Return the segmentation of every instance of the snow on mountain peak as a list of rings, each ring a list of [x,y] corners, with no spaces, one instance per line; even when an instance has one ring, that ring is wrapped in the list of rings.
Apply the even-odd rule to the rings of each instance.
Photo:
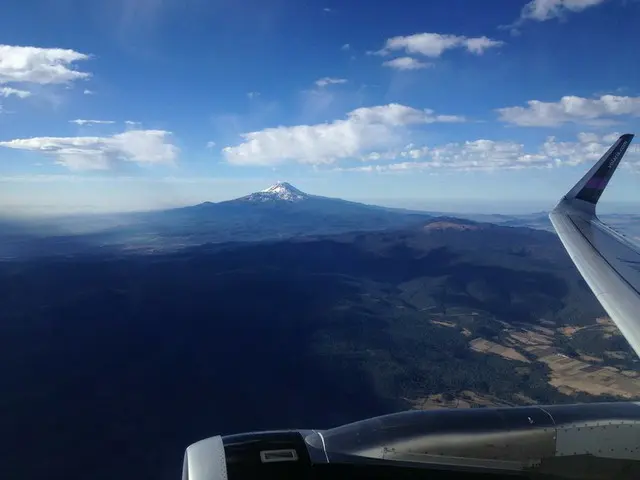
[[[308,195],[286,182],[278,182],[268,188],[261,191],[260,194],[267,194],[271,197],[287,201],[299,201],[309,197]]]

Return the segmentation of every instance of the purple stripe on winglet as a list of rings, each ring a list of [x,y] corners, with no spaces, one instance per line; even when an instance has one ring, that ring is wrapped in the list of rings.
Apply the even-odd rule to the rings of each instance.
[[[589,180],[585,186],[586,188],[590,188],[602,190],[606,187],[607,183],[607,179],[603,178],[594,177]]]

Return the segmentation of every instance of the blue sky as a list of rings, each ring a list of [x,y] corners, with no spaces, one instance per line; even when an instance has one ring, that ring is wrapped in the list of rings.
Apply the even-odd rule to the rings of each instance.
[[[640,65],[637,61],[639,2],[631,0],[452,0],[427,2],[306,0],[38,0],[10,3],[0,20],[0,211],[13,213],[150,209],[227,199],[260,189],[283,179],[310,193],[390,204],[470,211],[532,210],[550,207],[621,132],[635,132],[640,114]],[[640,203],[640,149],[635,145],[602,200],[614,203]]]

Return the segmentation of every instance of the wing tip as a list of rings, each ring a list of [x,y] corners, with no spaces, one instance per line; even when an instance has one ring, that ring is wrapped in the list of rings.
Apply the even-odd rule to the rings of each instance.
[[[620,136],[600,159],[564,197],[562,200],[571,204],[576,208],[591,214],[595,214],[595,207],[606,187],[609,181],[625,154],[629,145],[634,138],[634,134],[630,133],[625,133]]]

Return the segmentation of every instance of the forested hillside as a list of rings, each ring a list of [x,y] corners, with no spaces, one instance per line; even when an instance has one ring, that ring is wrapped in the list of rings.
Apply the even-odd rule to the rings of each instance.
[[[535,360],[537,353],[512,340],[547,321],[555,327],[592,325],[603,312],[570,263],[556,237],[548,232],[445,220],[408,230],[351,234],[268,243],[211,245],[166,255],[131,256],[94,254],[81,257],[61,257],[0,264],[0,361],[3,384],[1,430],[0,464],[15,466],[9,478],[78,478],[77,471],[92,479],[136,478],[136,473],[155,471],[160,479],[178,476],[184,446],[212,434],[271,428],[304,427],[324,428],[370,416],[416,407],[438,395],[450,400],[466,395],[508,403],[594,401],[614,396],[594,396],[579,390],[562,390],[551,384],[553,364]],[[482,339],[518,350],[521,361],[485,352],[473,340]],[[599,339],[581,336],[579,347],[593,354]],[[548,337],[555,348],[563,348],[553,335]],[[624,351],[617,363],[630,363]],[[107,463],[95,461],[111,452]]]

